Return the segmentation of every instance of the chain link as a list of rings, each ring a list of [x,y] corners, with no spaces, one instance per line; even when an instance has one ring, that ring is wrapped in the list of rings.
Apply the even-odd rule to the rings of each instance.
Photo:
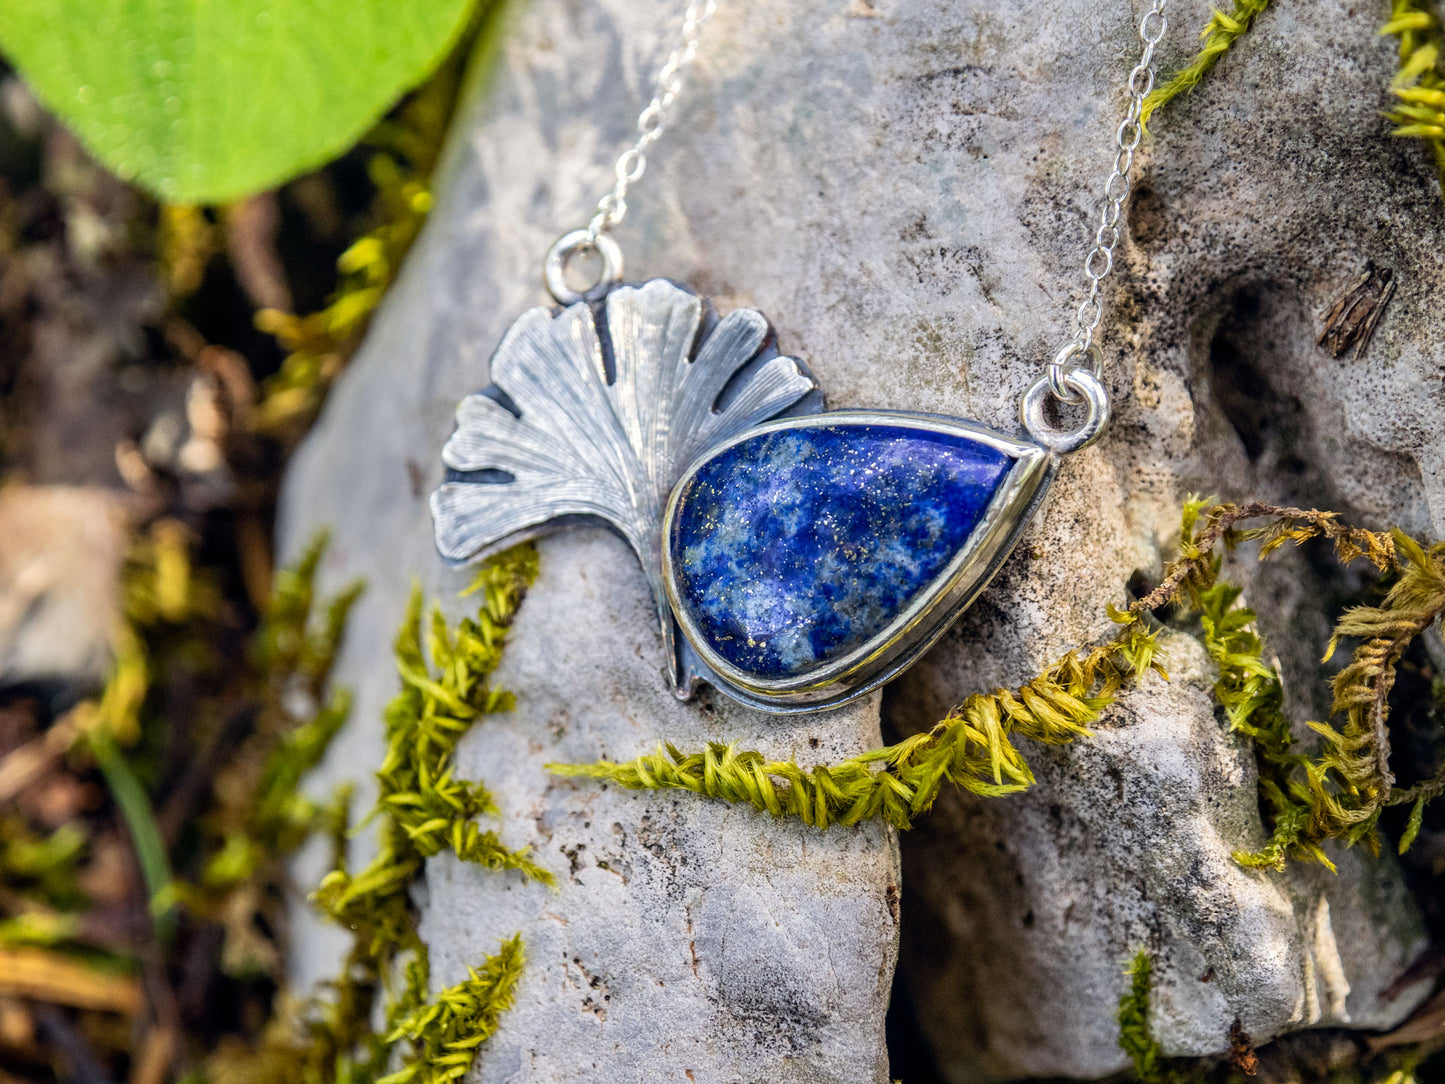
[[[696,55],[702,28],[715,11],[715,0],[690,0],[685,12],[681,37],[657,75],[652,99],[638,116],[636,142],[617,159],[614,169],[615,180],[612,189],[599,200],[596,212],[586,228],[588,242],[595,244],[598,237],[616,227],[627,214],[626,195],[629,187],[643,176],[646,167],[648,150],[661,136],[669,120],[669,113],[682,89],[685,75]]]
[[[1100,297],[1102,284],[1114,268],[1114,251],[1121,238],[1120,217],[1131,188],[1130,170],[1143,135],[1141,118],[1144,101],[1154,87],[1154,51],[1166,32],[1167,20],[1164,11],[1167,0],[1154,0],[1150,9],[1142,18],[1138,28],[1143,50],[1128,79],[1129,106],[1115,133],[1117,150],[1112,170],[1103,187],[1103,201],[1094,246],[1084,260],[1084,272],[1089,281],[1087,294],[1075,313],[1075,334],[1047,365],[1049,389],[1057,399],[1077,403],[1081,398],[1069,385],[1067,377],[1071,368],[1088,367],[1096,377],[1102,375],[1102,354],[1093,339],[1104,314]]]

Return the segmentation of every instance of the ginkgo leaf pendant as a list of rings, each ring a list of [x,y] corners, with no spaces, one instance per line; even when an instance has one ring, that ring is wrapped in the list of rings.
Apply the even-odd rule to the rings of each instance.
[[[752,309],[737,309],[719,319],[699,296],[674,283],[662,279],[611,289],[601,300],[527,311],[509,329],[490,360],[491,387],[463,399],[456,412],[456,429],[441,453],[447,477],[430,497],[437,545],[445,560],[460,565],[580,519],[600,520],[621,535],[636,552],[654,594],[670,675],[679,696],[689,696],[699,676],[677,640],[662,581],[660,531],[663,506],[674,483],[692,461],[720,442],[782,412],[821,409],[821,395],[803,363],[779,354],[767,319]]]
[[[818,710],[855,698],[899,673],[931,645],[992,578],[1044,495],[1056,460],[1042,447],[965,421],[928,415],[879,411],[837,411],[764,423],[717,446],[687,470],[670,496],[664,526],[663,566],[668,595],[680,625],[698,655],[732,696],[776,713]]]

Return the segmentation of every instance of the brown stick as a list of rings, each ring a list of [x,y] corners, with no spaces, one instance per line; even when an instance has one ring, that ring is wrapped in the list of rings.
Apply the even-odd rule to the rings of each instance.
[[[27,786],[42,775],[71,747],[79,733],[79,728],[70,716],[66,716],[52,726],[42,735],[13,750],[0,760],[0,804],[10,802]]]
[[[142,1009],[143,999],[140,983],[133,978],[100,973],[78,962],[45,950],[24,948],[20,949],[0,949],[0,993],[12,994],[50,1003],[80,1008],[134,1015]]]
[[[1358,529],[1340,526],[1333,514],[1287,506],[1276,506],[1260,502],[1251,502],[1240,506],[1216,505],[1205,514],[1207,525],[1199,535],[1191,540],[1194,547],[1203,554],[1209,554],[1223,537],[1238,524],[1247,520],[1267,517],[1282,520],[1302,521],[1313,526],[1328,539],[1336,541],[1343,537],[1355,537],[1361,533]],[[1200,558],[1185,557],[1172,562],[1164,578],[1159,585],[1128,608],[1128,612],[1135,615],[1158,608],[1173,600],[1178,590],[1193,571],[1199,567]]]

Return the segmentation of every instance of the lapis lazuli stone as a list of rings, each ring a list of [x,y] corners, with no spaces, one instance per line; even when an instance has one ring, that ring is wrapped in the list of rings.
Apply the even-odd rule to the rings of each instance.
[[[754,436],[715,455],[698,470],[681,494],[669,541],[680,598],[708,645],[731,664],[756,677],[775,680],[805,673],[861,645],[883,630],[912,598],[938,576],[970,536],[1012,465],[1011,456],[963,435],[879,424],[840,424],[774,431]]]

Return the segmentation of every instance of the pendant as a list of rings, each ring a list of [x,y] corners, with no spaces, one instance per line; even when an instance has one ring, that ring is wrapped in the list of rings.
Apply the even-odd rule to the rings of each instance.
[[[766,423],[723,443],[690,467],[674,489],[665,514],[664,580],[677,622],[704,663],[737,697],[766,710],[816,710],[845,702],[891,679],[924,652],[987,585],[1042,499],[1054,467],[1044,448],[956,418],[899,412],[850,410]]]
[[[666,279],[617,287],[554,310],[534,307],[511,326],[490,361],[491,386],[462,400],[442,457],[447,474],[430,499],[438,549],[447,562],[462,565],[580,519],[600,521],[619,533],[637,554],[653,593],[674,691],[686,700],[704,680],[744,703],[771,712],[817,711],[853,700],[901,672],[935,641],[992,578],[1045,496],[1058,456],[1093,441],[1107,422],[1107,395],[1088,369],[1066,370],[1063,385],[1085,401],[1090,415],[1081,429],[1058,434],[1043,416],[1046,377],[1031,386],[1022,407],[1029,438],[1010,437],[967,420],[904,412],[853,410],[822,413],[822,394],[802,361],[779,354],[770,324],[753,309],[737,309],[720,319],[698,295]]]

